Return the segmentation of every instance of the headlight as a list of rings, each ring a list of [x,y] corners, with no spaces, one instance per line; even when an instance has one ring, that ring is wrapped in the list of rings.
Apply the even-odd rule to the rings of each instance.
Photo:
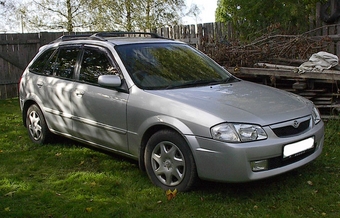
[[[315,125],[321,121],[321,116],[319,110],[314,106],[313,105],[312,117],[313,115],[313,120]]]
[[[267,135],[263,129],[259,126],[251,124],[241,124],[223,123],[225,124],[220,124],[211,128],[211,133],[213,138],[217,140],[229,142],[244,142],[260,140],[267,139]]]

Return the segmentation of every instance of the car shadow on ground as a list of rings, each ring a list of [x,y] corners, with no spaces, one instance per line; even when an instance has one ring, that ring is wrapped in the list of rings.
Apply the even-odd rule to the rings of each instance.
[[[229,197],[241,198],[243,197],[248,198],[255,195],[260,195],[267,194],[274,191],[278,191],[297,188],[300,183],[306,185],[307,181],[306,176],[309,170],[313,170],[309,167],[314,163],[310,163],[297,169],[287,172],[283,174],[268,178],[260,180],[250,182],[238,183],[228,183],[207,181],[199,180],[196,185],[191,191],[191,192],[203,194],[222,194]],[[101,149],[76,141],[63,137],[58,136],[54,136],[52,144],[61,144],[65,146],[75,146],[81,148],[87,148],[91,150],[105,154],[118,161],[125,161],[133,165],[137,168],[139,168],[138,161],[124,156]],[[142,174],[146,178],[148,177],[146,173]],[[153,185],[150,180],[150,186],[154,186]]]
[[[50,141],[53,141],[49,144],[61,144],[65,146],[75,146],[81,148],[85,148],[98,152],[105,154],[113,158],[114,159],[121,161],[126,161],[132,164],[135,164],[137,168],[138,166],[138,161],[132,159],[119,154],[95,147],[81,142],[64,137],[57,135],[53,135],[53,139]]]
[[[308,183],[309,182],[307,178],[309,174],[308,171],[311,170],[310,166],[306,165],[288,172],[272,177],[260,180],[253,181],[249,182],[239,183],[228,183],[205,181],[200,181],[193,191],[198,192],[202,194],[221,194],[226,197],[243,198],[250,198],[253,196],[259,197],[260,196],[276,195],[280,192],[287,193],[293,193],[297,190],[304,186],[309,186]]]

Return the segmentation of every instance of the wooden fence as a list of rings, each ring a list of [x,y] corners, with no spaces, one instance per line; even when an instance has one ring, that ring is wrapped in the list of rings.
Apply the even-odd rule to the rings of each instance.
[[[39,33],[15,34],[0,34],[0,99],[12,98],[17,96],[17,85],[23,70],[38,51],[39,47],[50,42],[63,35],[71,33],[55,32],[43,32]],[[183,41],[196,47],[200,50],[212,57],[214,57],[213,52],[219,52],[219,46],[224,43],[237,39],[237,33],[231,24],[217,23],[204,23],[206,24],[190,25],[185,25],[161,28],[157,30],[157,33],[165,37]],[[316,37],[326,38],[326,51],[340,56],[340,24],[321,26],[324,25],[320,20],[320,10],[321,4],[318,4],[316,8],[316,14],[310,21],[310,29],[313,29],[310,34]],[[335,6],[335,0],[331,1]]]
[[[27,65],[37,52],[39,49],[39,47],[50,42],[63,34],[64,33],[50,33],[45,32],[41,33],[15,34],[0,34],[0,99],[4,99],[8,98],[17,97],[17,88],[20,77],[23,71]]]
[[[42,32],[38,33],[16,34],[0,34],[0,99],[5,99],[15,97],[17,96],[17,86],[21,75],[26,66],[38,51],[41,46],[50,42],[63,35],[74,34],[79,34],[77,33],[49,32]],[[189,44],[193,45],[204,52],[206,47],[213,46],[216,42],[216,40],[223,40],[228,37],[232,37],[232,29],[231,25],[227,26],[221,23],[205,23],[207,24],[189,25],[162,28],[156,31],[157,33],[164,37],[170,38],[186,42]]]

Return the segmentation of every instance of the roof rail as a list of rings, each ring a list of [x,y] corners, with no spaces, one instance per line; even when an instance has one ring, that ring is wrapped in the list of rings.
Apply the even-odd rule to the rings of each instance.
[[[52,43],[64,41],[78,40],[82,39],[86,40],[87,39],[91,39],[95,40],[106,41],[104,38],[100,37],[94,36],[94,34],[78,34],[74,35],[64,35],[51,42]]]
[[[68,35],[64,35],[51,42],[52,43],[65,41],[78,40],[91,40],[108,41],[104,38],[107,37],[141,37],[141,35],[148,36],[152,37],[150,38],[155,38],[168,39],[161,36],[156,33],[146,32],[124,32],[118,31],[116,32],[100,32],[92,34],[84,34]]]
[[[140,37],[142,35],[146,36],[150,36],[152,38],[163,38],[163,39],[165,38],[161,36],[156,33],[146,32],[127,32],[121,31],[123,32],[118,31],[116,32],[99,32],[92,35],[92,36],[101,37],[126,37],[124,36],[132,37]]]

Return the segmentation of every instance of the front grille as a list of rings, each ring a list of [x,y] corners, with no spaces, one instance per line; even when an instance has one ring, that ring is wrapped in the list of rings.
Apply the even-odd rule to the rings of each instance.
[[[300,134],[301,133],[308,129],[310,124],[310,120],[308,118],[308,120],[301,122],[297,128],[293,127],[292,125],[280,127],[272,129],[275,134],[279,137],[287,137]]]

